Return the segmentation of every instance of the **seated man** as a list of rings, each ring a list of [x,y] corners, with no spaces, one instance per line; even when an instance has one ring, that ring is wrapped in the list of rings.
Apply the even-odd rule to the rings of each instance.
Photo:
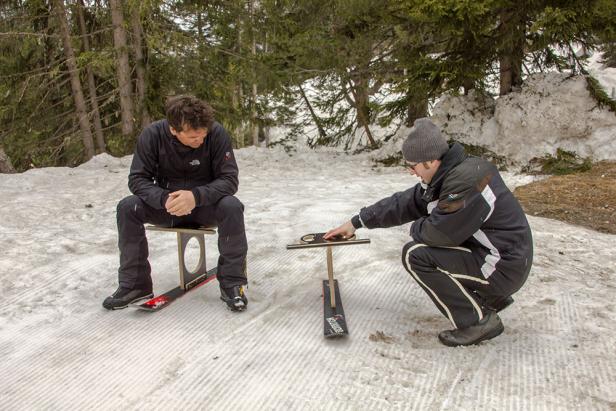
[[[133,194],[120,201],[117,207],[117,219],[120,255],[119,288],[102,303],[106,309],[123,309],[129,304],[152,296],[151,268],[148,259],[148,246],[145,234],[144,222],[167,227],[190,225],[217,226],[219,234],[218,242],[219,254],[217,277],[219,281],[221,298],[231,310],[242,311],[248,306],[244,286],[247,282],[245,271],[247,248],[243,214],[244,206],[234,195],[238,188],[238,167],[235,160],[231,141],[225,129],[213,119],[213,111],[208,104],[192,96],[179,96],[168,100],[166,107],[166,119],[152,123],[139,136],[131,166],[128,186]]]
[[[426,118],[416,120],[402,147],[402,152],[411,174],[418,176],[422,181],[406,191],[397,193],[361,210],[358,215],[339,227],[328,232],[326,238],[338,235],[349,237],[360,227],[383,228],[401,225],[413,221],[410,230],[412,241],[404,245],[402,257],[404,267],[425,291],[439,310],[450,320],[455,329],[440,332],[439,340],[447,346],[470,345],[498,336],[504,328],[497,313],[514,300],[510,296],[521,288],[526,280],[532,264],[533,250],[531,231],[521,206],[504,183],[496,167],[483,159],[466,155],[462,146],[457,143],[449,146],[436,125]]]

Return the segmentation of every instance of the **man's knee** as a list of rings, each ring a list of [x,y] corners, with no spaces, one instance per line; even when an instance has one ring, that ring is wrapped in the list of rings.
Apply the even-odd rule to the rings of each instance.
[[[135,195],[131,195],[124,198],[118,203],[117,208],[117,212],[118,216],[136,212],[138,207],[142,205],[142,200]]]
[[[408,270],[412,269],[413,266],[419,263],[424,260],[425,252],[427,248],[426,244],[411,241],[404,246],[402,250],[402,260],[404,267]]]
[[[219,201],[216,205],[217,214],[222,215],[234,215],[243,214],[244,209],[244,205],[240,201],[240,200],[233,196],[225,196],[219,200]]]

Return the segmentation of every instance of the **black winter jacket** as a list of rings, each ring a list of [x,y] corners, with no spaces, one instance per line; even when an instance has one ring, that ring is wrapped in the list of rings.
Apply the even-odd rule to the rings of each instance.
[[[181,190],[191,190],[195,196],[197,207],[215,204],[224,196],[236,194],[238,187],[238,169],[233,152],[231,141],[225,129],[217,122],[213,123],[202,145],[195,149],[184,145],[171,134],[168,121],[162,120],[153,123],[143,130],[139,137],[131,165],[128,184],[130,191],[155,209],[163,209],[170,192]]]
[[[479,253],[484,260],[482,271],[487,279],[496,269],[508,275],[527,275],[532,262],[533,248],[531,231],[524,213],[519,203],[504,183],[496,167],[486,160],[466,155],[462,146],[455,142],[441,160],[441,164],[429,185],[419,184],[403,192],[399,192],[372,205],[361,209],[359,216],[352,220],[357,229],[359,219],[366,228],[382,228],[400,225],[414,221],[409,232],[415,241],[432,246],[448,247],[461,246]]]

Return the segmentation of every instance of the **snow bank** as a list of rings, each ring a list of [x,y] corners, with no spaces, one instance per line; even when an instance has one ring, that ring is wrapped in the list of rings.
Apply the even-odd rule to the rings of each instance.
[[[446,135],[467,143],[484,146],[500,155],[505,156],[514,163],[524,164],[534,157],[540,157],[547,154],[554,155],[558,148],[574,152],[584,157],[591,157],[595,160],[616,160],[616,114],[604,108],[599,108],[587,89],[585,77],[579,76],[572,77],[564,73],[534,74],[527,79],[520,91],[495,99],[475,93],[464,96],[446,95],[435,107],[432,118],[435,123],[441,126]]]

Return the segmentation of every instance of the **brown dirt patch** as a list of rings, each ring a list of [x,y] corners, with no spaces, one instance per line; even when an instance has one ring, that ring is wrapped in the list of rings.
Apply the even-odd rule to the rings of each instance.
[[[514,193],[521,203],[526,213],[530,215],[550,218],[586,227],[605,233],[616,234],[616,162],[604,162],[595,163],[589,171],[560,176],[552,176],[546,179],[516,188]]]
[[[395,340],[393,337],[388,335],[381,331],[377,331],[373,334],[369,334],[369,340],[375,342],[380,342],[378,341],[384,342],[389,344],[390,343],[394,342]]]

